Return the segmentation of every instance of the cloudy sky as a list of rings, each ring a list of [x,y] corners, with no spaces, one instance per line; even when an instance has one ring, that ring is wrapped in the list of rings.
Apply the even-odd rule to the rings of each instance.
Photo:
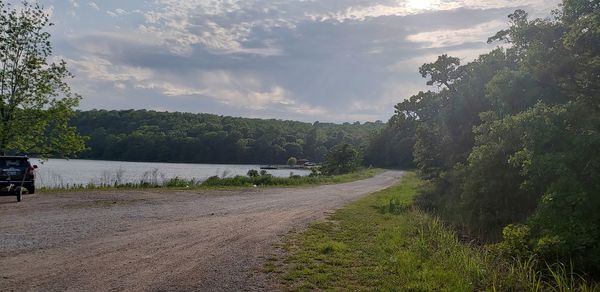
[[[342,122],[387,120],[393,112],[393,105],[426,87],[418,72],[418,67],[425,62],[433,61],[438,54],[447,53],[459,57],[466,63],[494,47],[485,43],[488,36],[507,26],[507,15],[520,7],[534,15],[545,16],[559,4],[556,0],[502,0],[488,1],[466,0],[243,0],[41,0],[44,7],[50,11],[55,25],[52,30],[55,55],[66,60],[76,78],[70,81],[75,91],[83,95],[81,109],[146,109],[211,113],[237,116]]]

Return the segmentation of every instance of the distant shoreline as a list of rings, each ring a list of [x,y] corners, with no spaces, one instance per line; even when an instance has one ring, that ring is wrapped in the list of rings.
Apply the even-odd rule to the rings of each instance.
[[[303,166],[301,167],[290,168],[289,165],[280,164],[258,163],[218,163],[196,162],[183,162],[161,161],[141,161],[119,160],[106,160],[102,159],[80,158],[48,158],[46,160],[76,161],[82,161],[103,162],[126,163],[144,163],[148,164],[152,163],[175,164],[182,164],[191,165],[195,164],[210,165],[218,165],[241,166],[256,166],[273,165],[278,167],[278,169],[311,169]],[[38,157],[31,156],[28,158],[40,161],[45,160]]]

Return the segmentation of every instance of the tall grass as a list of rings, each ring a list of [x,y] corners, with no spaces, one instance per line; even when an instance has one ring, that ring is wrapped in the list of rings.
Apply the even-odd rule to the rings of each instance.
[[[493,291],[506,291],[506,289],[524,291],[554,291],[558,292],[577,291],[583,292],[592,291],[600,291],[600,285],[575,272],[571,263],[567,264],[563,263],[550,263],[538,260],[536,257],[523,258],[502,259],[496,262],[496,267],[492,276],[491,285]]]
[[[415,207],[412,200],[421,181],[411,172],[405,176],[400,184],[376,193],[335,212],[327,221],[315,223],[302,233],[292,236],[285,245],[290,254],[273,272],[282,274],[283,283],[291,290],[301,290],[316,289],[346,291],[372,290],[377,291],[588,291],[599,291],[600,287],[573,272],[569,265],[544,263],[534,258],[522,259],[506,258],[496,247],[467,244],[460,240],[456,232],[447,226],[439,219]]]
[[[263,173],[259,175],[253,176],[218,177],[217,175],[209,178],[202,183],[202,186],[216,186],[220,187],[231,186],[292,186],[316,184],[339,183],[367,178],[373,176],[382,171],[381,169],[364,169],[348,174],[331,176],[319,175],[301,176],[290,173],[290,177],[275,177],[267,173]]]
[[[171,178],[167,178],[157,169],[144,172],[138,181],[132,182],[124,182],[124,171],[120,169],[113,173],[107,171],[103,172],[100,178],[94,179],[86,184],[73,184],[65,183],[63,178],[57,174],[51,177],[53,181],[51,184],[54,187],[41,187],[40,190],[51,191],[77,190],[120,189],[172,188],[186,188],[219,187],[242,187],[265,186],[293,186],[317,184],[340,183],[352,181],[371,177],[381,172],[381,169],[365,169],[349,174],[333,176],[314,175],[308,176],[303,176],[295,175],[292,171],[289,177],[275,177],[264,171],[258,172],[258,176],[238,176],[230,177],[230,172],[226,170],[222,172],[217,171],[217,175],[204,179],[189,179],[177,177]]]
[[[66,183],[63,177],[59,174],[53,173],[49,176],[50,181],[46,181],[47,177],[38,177],[38,182],[41,182],[45,185],[49,185],[52,187],[41,187],[38,189],[49,191],[71,190],[94,189],[126,189],[149,188],[160,188],[164,187],[177,188],[185,188],[201,186],[202,180],[194,179],[186,179],[178,177],[168,178],[156,168],[144,172],[137,181],[125,181],[125,171],[120,168],[114,172],[108,171],[103,171],[100,177],[92,179],[87,183]]]

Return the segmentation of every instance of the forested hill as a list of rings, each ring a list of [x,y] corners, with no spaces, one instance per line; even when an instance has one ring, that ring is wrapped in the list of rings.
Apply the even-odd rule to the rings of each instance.
[[[94,110],[90,111],[79,111],[71,121],[72,125],[76,126],[81,134],[89,137],[88,150],[81,154],[79,158],[113,160],[212,163],[285,163],[289,157],[304,158],[319,162],[330,148],[341,143],[348,143],[357,147],[362,147],[367,143],[371,134],[385,127],[385,123],[379,122],[333,124],[315,122],[314,124],[292,121],[257,119],[221,116],[210,114],[199,114],[172,112],[161,112],[142,110],[125,110],[121,111]]]

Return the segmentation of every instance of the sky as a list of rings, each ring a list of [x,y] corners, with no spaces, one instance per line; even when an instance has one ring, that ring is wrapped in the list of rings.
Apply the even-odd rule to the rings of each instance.
[[[67,60],[68,67],[75,77],[69,81],[74,92],[84,96],[79,109],[140,109],[212,113],[222,115],[329,122],[387,121],[393,113],[393,106],[421,90],[429,89],[418,72],[418,67],[444,53],[459,57],[464,64],[499,45],[486,43],[487,38],[508,25],[507,15],[517,9],[526,9],[532,16],[547,17],[558,4],[557,0],[502,0],[488,1],[466,0],[273,0],[269,1],[251,0],[43,0],[39,1],[50,14],[54,24],[51,28],[54,58]]]

